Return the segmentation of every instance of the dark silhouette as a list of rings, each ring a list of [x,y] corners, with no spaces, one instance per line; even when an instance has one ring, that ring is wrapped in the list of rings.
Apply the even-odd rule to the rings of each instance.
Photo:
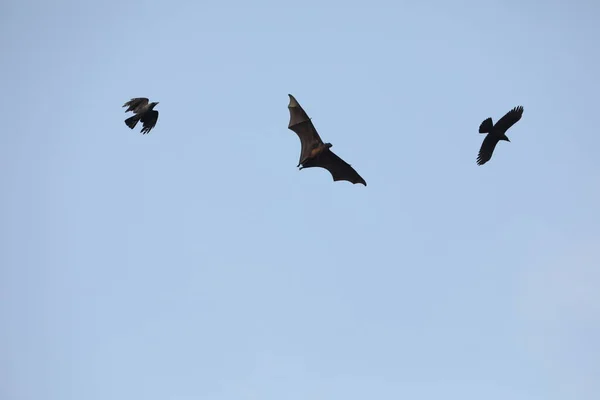
[[[492,118],[485,119],[481,124],[479,128],[479,133],[485,133],[489,134],[485,138],[482,144],[478,155],[477,162],[478,165],[482,165],[489,161],[497,144],[500,140],[504,140],[510,142],[509,138],[505,135],[507,130],[513,125],[521,119],[523,112],[523,106],[517,106],[504,115],[500,120],[493,124]]]
[[[365,180],[348,164],[330,150],[332,144],[323,142],[309,117],[293,96],[289,94],[290,101],[288,107],[290,114],[290,120],[288,128],[293,131],[299,136],[301,143],[301,153],[298,166],[302,165],[300,170],[304,168],[319,167],[327,169],[331,174],[334,181],[346,180],[354,184],[360,183],[366,186]]]
[[[125,120],[126,125],[132,129],[137,125],[138,121],[141,121],[143,126],[141,133],[144,134],[149,133],[152,128],[156,125],[159,113],[152,109],[159,103],[155,102],[149,103],[149,98],[133,98],[122,106],[124,107],[128,107],[125,112],[133,111],[134,115]]]

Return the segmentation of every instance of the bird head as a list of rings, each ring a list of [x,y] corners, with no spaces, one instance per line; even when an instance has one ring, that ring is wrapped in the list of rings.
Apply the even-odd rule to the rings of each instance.
[[[332,144],[330,143],[325,143],[325,147],[328,149],[332,147]]]
[[[154,107],[159,104],[159,102],[152,102],[151,104],[151,108],[155,108]]]
[[[507,141],[510,142],[509,138],[505,135],[504,134],[501,138],[501,140]]]

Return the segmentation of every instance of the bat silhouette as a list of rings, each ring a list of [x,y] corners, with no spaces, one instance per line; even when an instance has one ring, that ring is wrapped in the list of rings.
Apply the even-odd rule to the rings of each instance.
[[[125,120],[126,125],[133,130],[140,120],[143,126],[141,133],[144,134],[149,133],[152,129],[156,125],[159,113],[153,109],[159,102],[149,102],[149,98],[132,98],[131,100],[125,103],[122,107],[128,107],[125,112],[133,111],[134,115]]]
[[[487,118],[480,124],[479,133],[487,133],[487,135],[484,139],[479,152],[477,160],[477,165],[482,165],[489,161],[498,142],[502,140],[510,142],[509,138],[506,135],[506,131],[522,118],[523,110],[523,106],[517,106],[508,112],[499,120],[494,125],[492,119],[493,118]]]
[[[365,186],[367,185],[365,180],[347,163],[330,150],[332,144],[323,142],[309,117],[294,97],[288,93],[290,100],[288,107],[290,114],[290,120],[288,128],[297,134],[301,143],[301,152],[298,167],[302,168],[320,167],[328,170],[331,174],[334,181],[340,181],[345,180],[355,184],[359,183]]]

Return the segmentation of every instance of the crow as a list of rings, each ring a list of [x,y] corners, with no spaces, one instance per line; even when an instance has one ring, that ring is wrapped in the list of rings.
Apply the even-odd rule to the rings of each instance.
[[[125,112],[133,111],[134,115],[125,120],[126,125],[132,129],[137,125],[138,121],[141,121],[143,126],[141,133],[144,134],[149,133],[151,129],[155,126],[159,115],[158,111],[152,109],[159,103],[155,102],[149,103],[149,98],[133,98],[122,106],[124,107],[128,107]]]
[[[521,119],[523,112],[523,106],[517,106],[508,112],[499,120],[494,125],[491,117],[486,119],[481,124],[479,128],[479,133],[487,133],[487,135],[483,141],[477,159],[477,164],[482,165],[489,161],[498,142],[502,140],[510,142],[509,138],[505,134],[508,129]]]

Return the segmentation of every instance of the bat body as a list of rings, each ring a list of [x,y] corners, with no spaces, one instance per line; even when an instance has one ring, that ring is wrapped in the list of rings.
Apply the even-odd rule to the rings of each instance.
[[[510,142],[509,138],[506,135],[506,131],[522,118],[523,110],[523,106],[517,106],[508,112],[499,120],[494,125],[492,119],[493,118],[487,118],[480,124],[479,133],[487,133],[487,136],[485,137],[480,149],[477,160],[477,165],[482,165],[489,161],[498,142],[502,140]]]
[[[340,181],[345,180],[355,184],[359,183],[365,186],[367,185],[365,180],[347,163],[330,150],[332,144],[323,142],[309,117],[294,97],[289,93],[290,101],[288,107],[290,114],[290,119],[288,128],[297,134],[301,143],[301,150],[299,162],[300,171],[304,168],[319,167],[326,169],[330,172],[334,181]]]
[[[156,125],[159,113],[153,109],[159,102],[154,102],[150,103],[148,98],[133,98],[122,106],[124,107],[129,107],[124,111],[127,112],[131,111],[135,114],[125,120],[126,125],[132,129],[134,129],[138,122],[141,121],[143,126],[141,133],[144,134],[149,133],[152,128]]]

